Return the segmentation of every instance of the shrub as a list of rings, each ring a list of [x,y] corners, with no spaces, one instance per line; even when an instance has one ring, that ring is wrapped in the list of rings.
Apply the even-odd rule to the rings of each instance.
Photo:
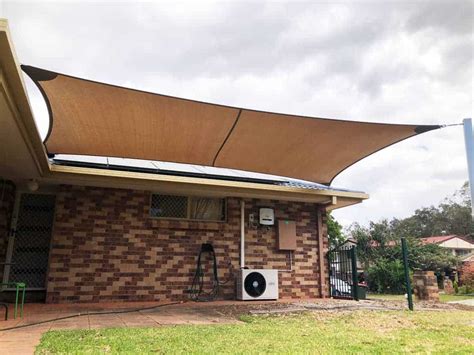
[[[462,280],[462,285],[463,286],[459,287],[459,293],[463,294],[467,294],[474,293],[474,274],[470,273],[472,274],[469,274],[463,275]]]
[[[456,294],[459,293],[459,286],[457,281],[455,280],[453,283],[453,287]]]
[[[367,273],[369,290],[380,293],[402,294],[406,292],[404,276],[404,268],[402,262],[399,260],[392,260],[380,259],[372,266],[368,268]]]
[[[464,285],[460,287],[459,288],[459,294],[469,294],[474,293],[474,288],[472,288],[468,285]]]
[[[470,288],[474,288],[474,273],[465,273],[467,274],[463,274],[461,279],[461,283],[463,286],[466,285],[470,287]]]

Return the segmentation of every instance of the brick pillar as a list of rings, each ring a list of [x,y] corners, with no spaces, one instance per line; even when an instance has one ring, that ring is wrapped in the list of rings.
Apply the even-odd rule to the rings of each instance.
[[[318,269],[319,273],[318,277],[319,289],[319,295],[321,298],[325,298],[329,297],[330,292],[329,288],[328,277],[328,273],[329,267],[326,256],[327,254],[329,242],[327,232],[327,217],[326,210],[319,206],[317,206],[317,224],[318,246]]]
[[[447,294],[454,294],[455,292],[454,290],[452,281],[448,278],[446,277],[444,280],[443,287],[444,285],[444,292]]]
[[[439,294],[437,280],[435,275],[433,271],[415,271],[413,275],[414,291],[416,296],[418,300],[432,301],[437,302],[439,301]]]

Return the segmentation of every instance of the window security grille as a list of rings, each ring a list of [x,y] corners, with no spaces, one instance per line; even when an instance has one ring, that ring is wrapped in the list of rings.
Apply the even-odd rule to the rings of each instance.
[[[23,193],[21,196],[18,215],[17,219],[11,259],[12,263],[8,281],[11,282],[24,282],[29,289],[41,289],[45,287],[46,275],[54,215],[55,195],[35,194]]]
[[[152,217],[171,218],[187,218],[187,212],[188,198],[184,196],[160,195],[152,195],[151,206],[150,212]]]
[[[150,216],[159,218],[213,221],[224,221],[226,216],[226,206],[225,199],[217,198],[196,197],[153,194],[151,199]]]

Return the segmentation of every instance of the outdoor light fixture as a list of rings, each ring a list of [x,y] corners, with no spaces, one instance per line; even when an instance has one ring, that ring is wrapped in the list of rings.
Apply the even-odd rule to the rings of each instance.
[[[34,192],[38,190],[39,188],[39,183],[34,179],[30,179],[27,183],[28,190],[32,192]]]

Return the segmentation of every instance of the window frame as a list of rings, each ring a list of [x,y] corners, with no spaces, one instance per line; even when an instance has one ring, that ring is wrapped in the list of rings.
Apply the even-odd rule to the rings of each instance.
[[[161,193],[151,192],[149,198],[149,202],[148,209],[149,207],[148,216],[149,218],[159,220],[185,221],[190,222],[220,223],[227,223],[228,212],[227,208],[228,206],[227,201],[227,197],[214,197],[202,195],[189,195],[179,194]],[[167,196],[186,197],[187,201],[186,216],[188,216],[184,218],[178,217],[164,217],[154,216],[151,214],[153,198],[154,195],[160,196]],[[191,206],[190,202],[191,198],[206,198],[219,199],[223,201],[224,205],[224,212],[223,219],[219,220],[199,219],[194,219],[189,217],[191,213]]]

